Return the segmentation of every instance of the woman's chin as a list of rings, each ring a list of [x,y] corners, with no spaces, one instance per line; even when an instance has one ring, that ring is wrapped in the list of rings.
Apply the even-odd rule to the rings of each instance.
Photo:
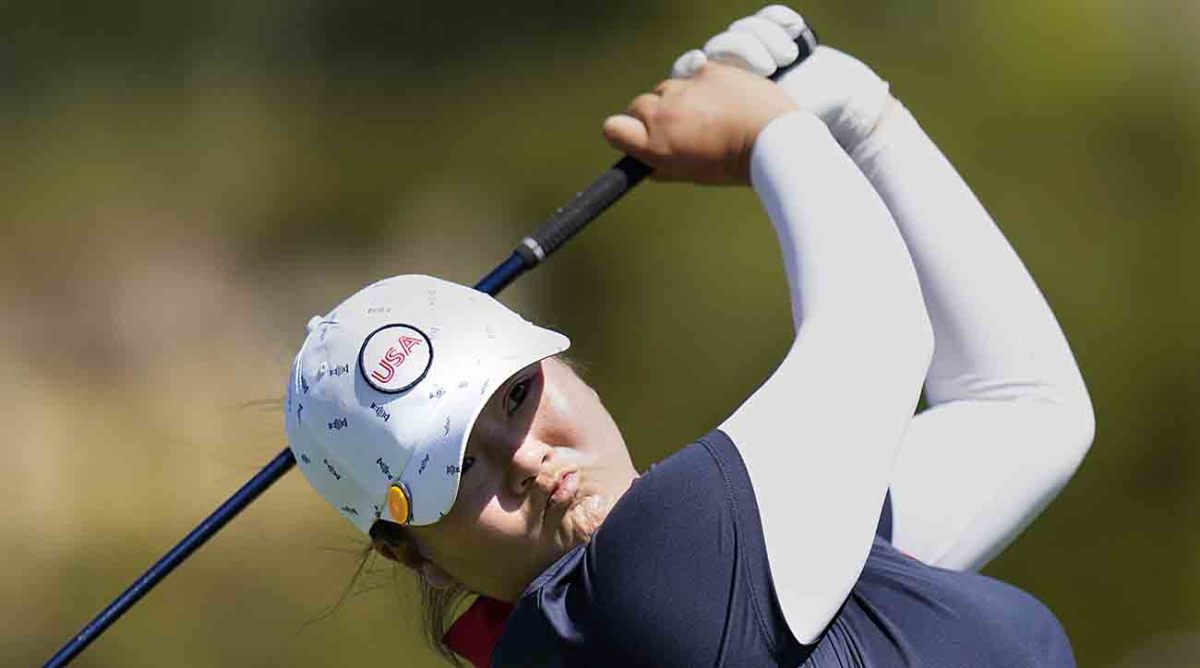
[[[606,517],[612,505],[605,496],[598,494],[590,494],[577,499],[568,509],[563,516],[561,529],[567,549],[572,548],[579,544],[589,541]]]

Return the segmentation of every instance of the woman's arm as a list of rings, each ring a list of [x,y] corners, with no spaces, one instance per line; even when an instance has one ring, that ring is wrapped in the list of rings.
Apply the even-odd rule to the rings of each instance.
[[[893,484],[895,545],[931,564],[958,569],[979,568],[1004,547],[1052,499],[1071,476],[1092,442],[1094,423],[1090,401],[1064,335],[1029,274],[980,203],[912,116],[890,95],[888,84],[860,61],[823,45],[779,82],[801,107],[818,115],[875,186],[898,224],[915,263],[935,334],[935,351],[925,390],[931,408],[914,419],[899,454]],[[764,76],[795,59],[784,47],[805,25],[801,16],[778,4],[734,23],[728,31],[677,60],[674,75],[685,77],[709,58],[730,61]]]
[[[894,519],[893,542],[901,549],[929,563],[956,569],[978,569],[998,553],[1033,519],[1069,480],[1093,441],[1094,419],[1087,391],[1066,340],[1052,312],[1026,268],[967,185],[901,103],[893,100],[875,129],[851,154],[888,205],[913,256],[935,334],[935,354],[924,385],[929,408],[914,419],[904,442],[892,481]]]
[[[896,452],[913,411],[931,352],[931,332],[911,262],[884,204],[817,117],[798,113],[773,122],[756,144],[752,164],[753,185],[776,228],[788,278],[796,335],[793,345],[776,372],[720,427],[739,447],[757,497],[772,577],[788,626],[799,641],[811,644],[834,616],[860,575],[871,545]]]
[[[897,449],[916,404],[932,350],[932,334],[912,262],[885,204],[817,117],[795,109],[778,87],[732,68],[710,64],[689,80],[665,82],[655,94],[637,98],[629,115],[608,120],[605,131],[613,145],[655,166],[657,178],[712,182],[751,181],[777,230],[788,280],[796,329],[794,344],[777,370],[721,427],[738,446],[755,490],[776,594],[790,630],[799,642],[812,643],[833,617],[858,579],[867,557]],[[735,117],[760,115],[767,108],[775,109],[766,117],[751,118],[752,133],[730,132]]]
[[[972,191],[908,111],[890,95],[888,84],[857,59],[822,46],[808,60],[783,77],[781,84],[802,107],[813,110],[825,121],[886,203],[912,255],[935,334],[935,351],[924,387],[929,408],[913,419],[898,456],[892,482],[894,545],[919,559],[946,568],[969,570],[981,568],[1019,534],[1068,482],[1092,443],[1095,423],[1090,400],[1070,348],[1052,312],[1026,268]]]

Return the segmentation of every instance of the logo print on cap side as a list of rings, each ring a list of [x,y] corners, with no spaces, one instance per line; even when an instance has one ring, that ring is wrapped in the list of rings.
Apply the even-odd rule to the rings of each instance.
[[[420,330],[412,326],[403,324],[390,324],[376,330],[364,340],[359,357],[359,370],[364,380],[376,390],[391,394],[403,392],[412,388],[424,378],[432,364],[433,350],[429,338]]]

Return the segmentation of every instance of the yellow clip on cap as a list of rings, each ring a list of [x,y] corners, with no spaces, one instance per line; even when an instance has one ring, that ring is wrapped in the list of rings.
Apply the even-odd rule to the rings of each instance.
[[[390,486],[388,493],[388,508],[393,520],[398,523],[403,525],[408,523],[411,518],[410,513],[411,504],[407,490],[400,484]]]

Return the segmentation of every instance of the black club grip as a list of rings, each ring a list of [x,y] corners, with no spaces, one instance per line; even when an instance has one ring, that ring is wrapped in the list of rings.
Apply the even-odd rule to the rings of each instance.
[[[626,156],[621,159],[585,189],[576,194],[568,203],[560,208],[534,232],[522,240],[514,252],[521,258],[526,269],[536,266],[584,228],[601,213],[632,189],[652,172],[652,168],[635,158]],[[799,57],[791,64],[778,70],[771,76],[771,80],[777,80],[812,54],[819,42],[811,28],[806,27],[795,41],[800,48]]]

